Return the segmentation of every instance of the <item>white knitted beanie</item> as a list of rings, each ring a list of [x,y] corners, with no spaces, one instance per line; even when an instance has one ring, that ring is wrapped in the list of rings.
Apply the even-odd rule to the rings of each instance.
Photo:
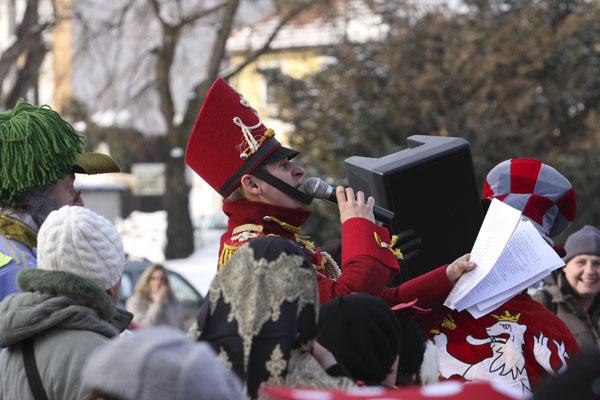
[[[125,257],[122,242],[116,229],[108,220],[88,209],[77,206],[65,206],[58,210],[51,212],[40,228],[37,241],[37,256],[38,268],[48,270],[59,270],[75,274],[91,280],[106,290],[115,286],[121,277],[125,262]]]

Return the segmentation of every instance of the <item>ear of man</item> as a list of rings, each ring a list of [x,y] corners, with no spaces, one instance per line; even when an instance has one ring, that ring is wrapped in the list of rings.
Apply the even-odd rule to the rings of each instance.
[[[262,187],[261,185],[262,181],[250,174],[244,174],[241,179],[241,187],[246,197],[253,197],[258,196],[262,194]]]

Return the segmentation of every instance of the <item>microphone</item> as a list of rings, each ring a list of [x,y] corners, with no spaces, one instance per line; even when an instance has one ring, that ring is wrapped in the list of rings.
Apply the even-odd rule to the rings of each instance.
[[[324,199],[337,204],[336,192],[335,188],[319,178],[315,177],[311,177],[304,180],[299,189],[303,192],[315,198]],[[391,225],[394,218],[394,212],[378,206],[374,205],[373,209],[374,217],[379,221]]]

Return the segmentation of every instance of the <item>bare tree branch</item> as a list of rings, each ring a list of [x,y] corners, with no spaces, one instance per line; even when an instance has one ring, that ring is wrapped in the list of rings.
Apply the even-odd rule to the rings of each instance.
[[[148,0],[148,1],[155,16],[163,27],[167,26],[171,26],[160,14],[160,5],[157,0]]]
[[[52,26],[55,22],[48,22],[40,24],[38,18],[38,0],[32,0],[27,2],[27,6],[23,18],[16,31],[16,39],[13,44],[6,49],[0,56],[0,90],[12,66],[14,66],[17,60],[22,54],[26,53],[29,48],[35,47],[39,49],[38,42],[42,40],[41,33],[42,32]],[[26,82],[20,82],[21,85]]]
[[[179,135],[176,134],[177,129],[174,125],[175,109],[173,95],[172,97],[170,74],[174,61],[176,48],[180,37],[181,26],[168,24],[160,15],[160,6],[157,0],[148,0],[155,15],[162,25],[161,45],[156,51],[156,86],[158,93],[161,113],[165,121],[169,135],[169,141],[172,147],[179,145]]]
[[[208,16],[217,12],[224,8],[229,2],[225,1],[219,4],[207,9],[200,10],[187,16],[182,18],[178,25],[180,27],[193,23],[197,22],[198,20]]]
[[[217,39],[214,46],[208,71],[206,78],[195,86],[193,94],[188,101],[184,113],[184,117],[181,124],[182,128],[182,132],[189,132],[194,123],[197,111],[197,105],[204,99],[210,83],[215,79],[219,72],[220,63],[224,55],[226,42],[231,32],[233,19],[235,11],[240,2],[236,1],[231,1],[227,7]],[[320,0],[308,0],[298,4],[281,17],[280,21],[262,47],[254,52],[239,66],[230,72],[225,72],[222,76],[228,78],[238,73],[246,66],[270,49],[270,45],[280,31],[287,23],[304,10],[316,4]],[[180,140],[182,144],[187,138],[183,137]]]
[[[35,33],[31,32],[24,40],[16,40],[1,54],[0,59],[0,89],[2,86],[3,82],[7,75],[10,69],[14,64],[17,59],[24,51],[34,40]]]
[[[179,146],[183,147],[187,138],[187,134],[194,122],[197,110],[197,106],[204,98],[208,89],[208,84],[214,80],[219,72],[219,68],[225,54],[225,48],[227,40],[231,32],[235,15],[239,6],[239,0],[230,0],[226,5],[218,32],[212,50],[206,78],[195,86],[192,95],[188,100],[186,106],[183,119],[180,125],[179,137],[175,139]]]
[[[282,16],[278,24],[267,39],[261,48],[258,49],[251,53],[244,61],[244,62],[238,65],[231,71],[223,71],[221,75],[226,79],[237,74],[247,66],[256,60],[261,55],[268,51],[272,42],[276,37],[280,30],[291,20],[296,17],[299,13],[316,4],[320,0],[310,0],[297,4],[297,6],[289,10],[286,14]]]
[[[19,69],[15,80],[15,84],[5,101],[5,108],[12,108],[18,99],[26,97],[28,90],[37,86],[40,68],[48,49],[43,42],[41,37],[41,33],[38,33],[39,38],[33,42],[33,45],[27,49],[27,55],[25,63],[22,68]],[[38,102],[37,97],[34,102]]]
[[[75,54],[81,53],[91,47],[91,45],[95,40],[104,36],[114,30],[122,32],[123,21],[132,3],[128,2],[120,11],[116,19],[116,23],[112,18],[99,25],[100,27],[96,29],[91,28],[86,17],[82,13],[77,10],[74,11],[74,18],[79,24],[82,30],[81,38],[77,44],[77,48],[75,50]]]
[[[183,9],[182,0],[175,0],[177,12],[178,12],[179,18],[181,20],[183,16]]]
[[[225,8],[223,17],[218,31],[217,36],[212,48],[210,60],[207,73],[207,78],[210,82],[215,79],[219,71],[220,65],[224,58],[226,43],[232,30],[235,15],[239,6],[239,0],[230,0]]]
[[[131,68],[125,79],[127,84],[124,88],[123,92],[125,95],[123,99],[123,107],[132,102],[134,102],[151,89],[156,87],[156,78],[153,72],[155,71],[156,55],[156,49],[151,49],[140,54],[132,63],[137,68]],[[140,85],[140,79],[142,79],[143,84]],[[137,86],[138,88],[134,90]]]
[[[104,19],[98,19],[93,17],[89,18],[75,9],[74,19],[78,22],[83,31],[74,53],[81,56],[84,62],[92,64],[91,68],[96,69],[101,68],[104,72],[98,75],[105,77],[103,81],[97,83],[96,95],[98,100],[119,99],[111,106],[117,108],[125,107],[133,101],[138,99],[151,88],[155,88],[155,74],[146,67],[147,61],[156,59],[156,48],[145,50],[140,54],[124,49],[125,43],[124,38],[126,34],[125,29],[127,24],[126,20],[129,16],[135,2],[127,1],[123,5],[111,11],[110,15]],[[132,94],[132,87],[140,83],[137,76],[150,77],[143,85],[143,89],[138,89]],[[123,64],[121,60],[131,58],[125,70],[130,72],[122,77]],[[145,10],[146,14],[154,19],[154,13],[149,5]],[[107,49],[105,49],[107,43],[111,46],[110,57],[107,57]],[[125,94],[115,96],[115,92],[120,92]],[[140,25],[140,29],[147,29],[147,26]],[[131,30],[126,32],[131,36]],[[139,18],[139,14],[134,14]],[[123,86],[122,82],[127,82]]]
[[[48,49],[45,44],[42,35],[43,31],[52,26],[56,21],[40,23],[38,12],[38,0],[29,0],[27,4],[23,17],[16,31],[16,40],[0,57],[0,89],[2,89],[5,80],[10,70],[17,65],[17,61],[23,56],[25,61],[21,66],[17,68],[17,73],[15,81],[12,87],[8,91],[8,96],[2,100],[6,107],[12,107],[18,98],[24,97],[31,88],[37,87],[39,72],[42,63]]]

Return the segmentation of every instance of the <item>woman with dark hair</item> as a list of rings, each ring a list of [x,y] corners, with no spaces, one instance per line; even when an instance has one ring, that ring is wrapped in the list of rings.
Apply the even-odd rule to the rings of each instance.
[[[243,382],[248,398],[259,398],[261,385],[313,388],[346,388],[354,385],[350,378],[330,376],[326,370],[333,374],[340,369],[332,355],[315,341],[318,313],[318,290],[312,265],[305,254],[294,242],[278,237],[267,237],[252,241],[246,246],[240,248],[220,270],[211,285],[208,296],[198,316],[199,339],[210,343],[223,363],[237,374]]]
[[[158,325],[169,325],[184,330],[185,328],[185,320],[183,310],[179,303],[175,298],[171,289],[166,270],[162,265],[157,264],[147,267],[138,280],[133,295],[127,300],[126,307],[128,311],[134,314],[133,322],[141,327],[146,327]]]

